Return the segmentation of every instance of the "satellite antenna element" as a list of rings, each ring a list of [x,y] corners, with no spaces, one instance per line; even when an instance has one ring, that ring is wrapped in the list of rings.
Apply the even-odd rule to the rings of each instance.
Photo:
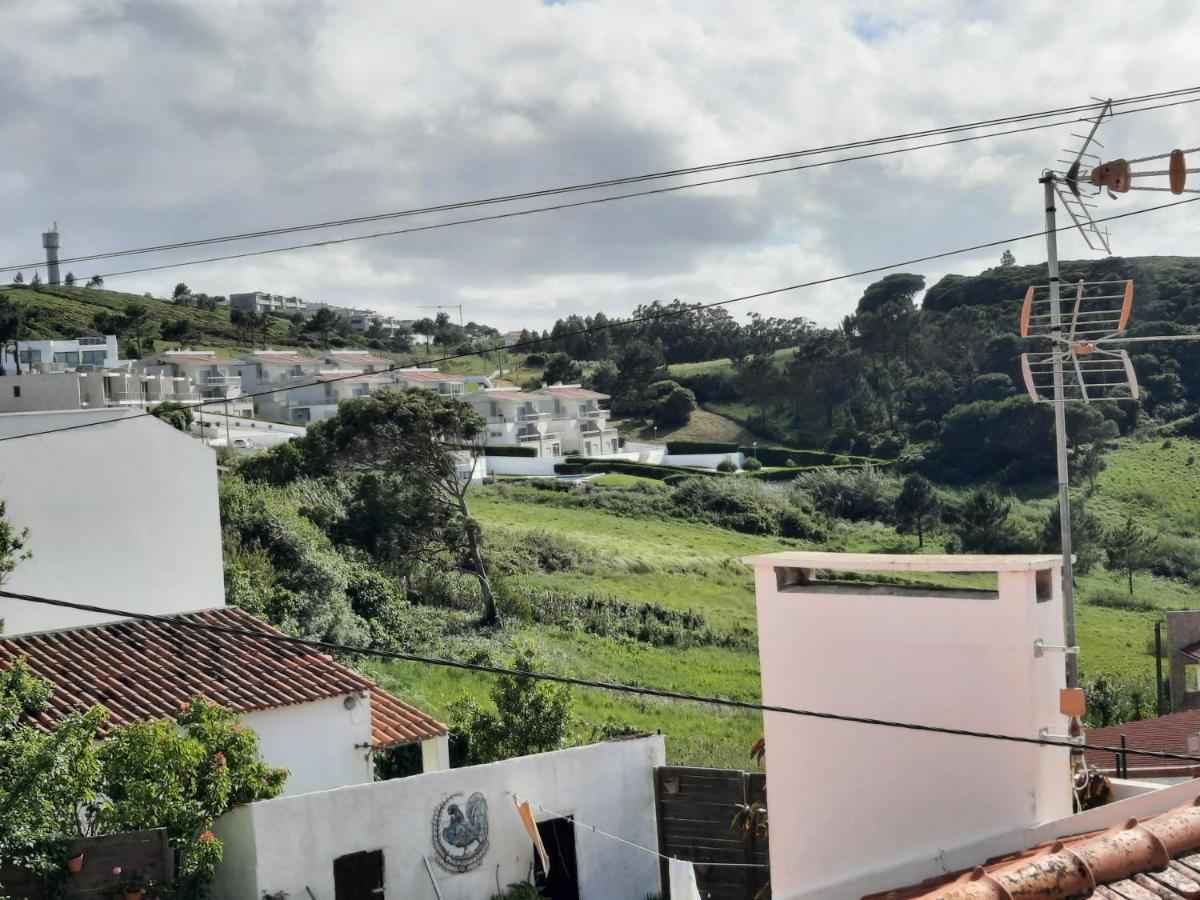
[[[1095,138],[1100,125],[1106,117],[1112,116],[1110,99],[1094,119],[1086,119],[1093,124],[1087,135],[1071,135],[1083,141],[1077,150],[1064,149],[1069,158],[1057,160],[1069,167],[1063,172],[1054,174],[1053,186],[1055,191],[1079,232],[1091,249],[1111,254],[1108,231],[1100,229],[1093,219],[1090,211],[1097,206],[1089,200],[1099,192],[1099,188],[1092,188],[1092,173],[1101,163],[1100,157],[1088,152],[1093,145],[1102,149],[1103,145]]]
[[[1080,280],[1074,287],[1074,296],[1062,300],[1071,305],[1070,312],[1054,327],[1048,306],[1051,302],[1049,286],[1031,286],[1026,293],[1020,320],[1020,333],[1023,338],[1039,339],[1048,349],[1023,353],[1020,361],[1026,390],[1035,402],[1090,402],[1098,400],[1138,400],[1139,393],[1136,375],[1126,351],[1104,347],[1104,342],[1118,338],[1124,331],[1130,316],[1134,291],[1132,280],[1089,282]],[[1055,358],[1062,367],[1062,398],[1054,396]]]

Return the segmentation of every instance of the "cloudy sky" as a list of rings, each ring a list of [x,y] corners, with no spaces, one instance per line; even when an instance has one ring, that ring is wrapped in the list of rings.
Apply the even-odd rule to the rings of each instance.
[[[1193,3],[843,2],[659,0],[473,0],[418,3],[411,0],[196,0],[0,0],[5,39],[0,42],[0,266],[40,258],[39,233],[57,219],[66,256],[391,211],[749,157],[1089,102],[1091,95],[1123,97],[1200,85],[1194,37],[1200,32],[1200,7]],[[1077,126],[570,210],[106,280],[110,288],[165,295],[179,279],[209,294],[258,289],[423,316],[421,306],[464,303],[466,317],[501,327],[544,326],[568,312],[624,312],[654,299],[707,302],[1037,230],[1043,213],[1037,177]],[[1200,144],[1199,103],[1118,118],[1104,126],[1105,153],[1130,157]],[[1115,253],[1195,254],[1200,230],[1199,204],[1113,224]],[[442,221],[469,214],[445,214],[73,267],[79,275]],[[851,309],[868,278],[731,306],[731,312],[802,315],[827,324]],[[911,268],[933,280],[948,272],[974,273],[998,260],[998,249]],[[1163,201],[1162,194],[1105,202],[1112,213]],[[1038,240],[1011,244],[1020,263],[1045,259]],[[1088,253],[1078,236],[1067,236],[1060,254],[1068,259]]]

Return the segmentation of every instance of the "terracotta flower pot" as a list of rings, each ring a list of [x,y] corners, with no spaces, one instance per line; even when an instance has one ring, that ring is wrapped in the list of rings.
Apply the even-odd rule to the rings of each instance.
[[[79,854],[68,859],[66,865],[69,872],[73,874],[79,873],[82,870],[84,861],[84,853],[79,853]]]

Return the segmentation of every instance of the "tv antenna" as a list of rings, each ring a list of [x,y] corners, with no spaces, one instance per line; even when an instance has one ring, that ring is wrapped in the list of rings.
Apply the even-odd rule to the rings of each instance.
[[[1147,341],[1198,340],[1200,334],[1128,337],[1125,333],[1133,301],[1133,281],[1078,282],[1074,286],[1073,304],[1064,320],[1057,246],[1056,207],[1059,200],[1089,248],[1111,256],[1110,233],[1098,227],[1091,213],[1102,193],[1113,199],[1132,190],[1170,191],[1175,194],[1200,192],[1187,186],[1187,176],[1200,171],[1187,166],[1186,155],[1200,148],[1105,162],[1091,150],[1104,148],[1096,136],[1102,122],[1112,116],[1110,99],[1092,120],[1087,134],[1073,134],[1082,144],[1057,161],[1066,169],[1044,171],[1039,183],[1043,184],[1049,284],[1028,288],[1021,318],[1021,337],[1039,339],[1043,348],[1022,355],[1022,371],[1027,390],[1035,401],[1047,401],[1053,404],[1062,552],[1062,584],[1065,623],[1067,688],[1078,688],[1078,675],[1065,406],[1068,402],[1091,402],[1102,399],[1137,401],[1140,391],[1127,353],[1119,345]],[[1166,159],[1166,168],[1141,170],[1134,167]],[[1165,176],[1166,185],[1135,183]]]

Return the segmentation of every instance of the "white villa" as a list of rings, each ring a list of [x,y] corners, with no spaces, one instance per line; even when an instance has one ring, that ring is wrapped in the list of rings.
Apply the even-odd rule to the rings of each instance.
[[[464,397],[466,393],[466,382],[464,377],[441,372],[435,368],[407,368],[393,371],[392,375],[399,388],[420,388],[429,390],[442,396]]]
[[[334,368],[343,370],[350,369],[370,373],[382,372],[395,364],[392,360],[360,349],[328,350],[325,355],[325,364]]]
[[[585,456],[597,456],[619,452],[618,430],[607,427],[608,411],[601,408],[600,403],[609,399],[609,395],[584,389],[578,385],[559,384],[528,392],[513,388],[489,388],[467,395],[466,399],[487,423],[485,444],[493,446],[521,446],[534,448],[539,456],[558,457],[570,452]]]
[[[243,397],[242,378],[237,369],[240,360],[223,357],[212,351],[196,350],[165,351],[148,357],[139,362],[139,367],[145,375],[185,379],[190,389],[187,393],[196,395],[192,402],[216,401],[227,401],[229,413],[244,414],[252,412],[252,400]]]
[[[300,352],[289,350],[268,350],[254,350],[238,361],[234,368],[241,379],[243,390],[248,393],[254,393],[271,385],[282,384],[306,376],[310,379],[321,372],[325,366],[322,359],[307,356]]]
[[[16,374],[18,365],[22,373],[36,370],[40,367],[44,371],[64,371],[80,366],[96,366],[112,368],[121,364],[116,335],[100,336],[83,336],[74,339],[30,340],[17,342],[18,353],[15,359],[10,345],[0,346],[0,366],[8,374]]]

